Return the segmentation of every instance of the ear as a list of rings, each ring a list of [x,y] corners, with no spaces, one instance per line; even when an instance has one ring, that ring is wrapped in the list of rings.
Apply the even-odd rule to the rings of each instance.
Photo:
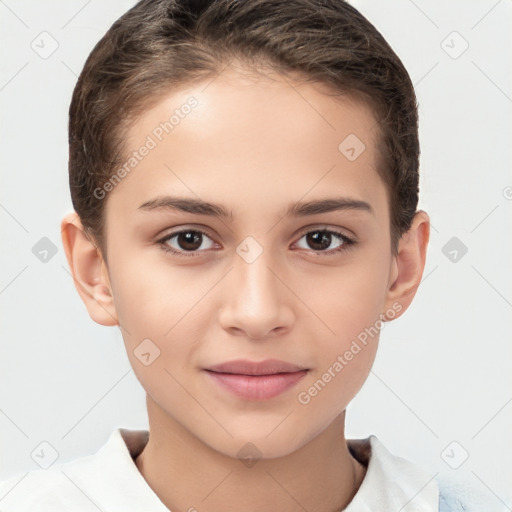
[[[397,313],[390,319],[383,313],[384,321],[398,318],[409,307],[418,289],[423,273],[430,234],[430,220],[428,214],[422,210],[418,210],[413,219],[410,229],[399,239],[398,254],[393,259],[385,305],[387,310],[392,310]]]
[[[61,222],[61,237],[66,256],[76,288],[86,307],[92,319],[99,324],[107,326],[119,325],[115,309],[107,267],[100,250],[85,232],[82,224],[77,214],[73,212],[66,215]]]

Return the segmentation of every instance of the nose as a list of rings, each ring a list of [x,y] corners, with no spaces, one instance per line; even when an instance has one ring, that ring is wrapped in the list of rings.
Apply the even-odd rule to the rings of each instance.
[[[283,273],[276,259],[272,257],[270,250],[265,250],[253,261],[244,259],[236,253],[232,269],[224,281],[223,286],[223,298],[219,318],[221,326],[233,335],[243,336],[253,340],[263,340],[283,334],[289,331],[294,320],[293,294],[287,286],[287,278]]]

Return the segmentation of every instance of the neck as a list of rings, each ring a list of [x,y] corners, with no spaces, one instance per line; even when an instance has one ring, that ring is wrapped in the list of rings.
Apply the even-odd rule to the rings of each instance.
[[[237,512],[252,512],[269,509],[284,512],[337,512],[343,510],[352,499],[362,482],[366,468],[354,459],[348,449],[344,435],[344,412],[333,421],[330,426],[306,445],[284,457],[258,460],[254,465],[246,466],[239,460],[217,452],[174,422],[148,397],[148,412],[150,427],[149,441],[135,462],[144,478],[166,507],[175,512],[183,511],[220,512],[236,508]]]

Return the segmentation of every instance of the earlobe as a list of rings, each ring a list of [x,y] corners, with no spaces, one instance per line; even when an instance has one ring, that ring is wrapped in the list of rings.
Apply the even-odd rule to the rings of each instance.
[[[73,212],[66,215],[61,222],[61,231],[62,241],[66,256],[75,285],[92,319],[99,324],[107,326],[119,325],[114,303],[106,265],[100,251],[85,233],[83,226],[77,214]]]
[[[393,318],[398,318],[410,305],[416,293],[422,278],[426,258],[426,254],[430,235],[430,220],[428,214],[422,210],[418,210],[415,215],[410,228],[402,237],[399,242],[398,255],[394,258],[393,263],[386,300],[386,311],[391,308],[395,311],[399,311],[399,315],[393,314]]]

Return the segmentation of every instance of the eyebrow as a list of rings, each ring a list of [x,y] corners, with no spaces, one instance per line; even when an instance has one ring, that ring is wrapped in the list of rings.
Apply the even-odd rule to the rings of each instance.
[[[159,196],[140,205],[138,209],[144,211],[164,210],[169,209],[199,215],[204,215],[219,218],[233,218],[233,214],[221,205],[208,202],[199,199],[168,196]],[[289,207],[284,217],[301,217],[331,212],[341,210],[354,210],[365,211],[375,216],[374,210],[371,205],[364,201],[356,199],[344,197],[338,197],[304,202],[297,202],[289,206]]]

